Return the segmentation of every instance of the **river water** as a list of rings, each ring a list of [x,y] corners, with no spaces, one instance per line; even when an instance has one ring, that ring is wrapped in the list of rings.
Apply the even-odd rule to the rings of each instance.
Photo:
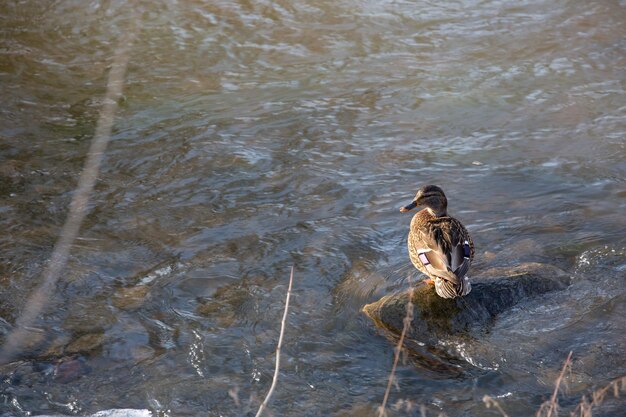
[[[255,411],[270,385],[290,266],[295,265],[294,287],[283,348],[281,374],[270,408],[274,416],[370,416],[382,401],[395,348],[360,311],[362,306],[418,277],[409,264],[405,243],[410,218],[397,210],[411,200],[420,184],[435,183],[447,191],[450,213],[465,222],[475,241],[477,257],[470,276],[492,266],[513,266],[525,261],[546,262],[566,270],[574,279],[569,289],[523,303],[498,318],[479,338],[441,340],[439,347],[461,371],[441,373],[412,359],[400,364],[390,399],[390,415],[439,415],[457,416],[500,415],[482,404],[483,395],[495,397],[510,416],[531,416],[549,395],[568,351],[575,352],[561,405],[572,408],[583,395],[626,374],[626,146],[626,4],[622,1],[505,0],[497,1],[232,1],[210,0],[141,2],[137,1],[4,1],[0,6],[0,271],[0,327],[5,335],[24,307],[26,297],[37,285],[65,218],[102,105],[108,71],[119,38],[127,31],[137,31],[113,132],[86,219],[57,288],[35,329],[42,337],[23,349],[18,360],[0,367],[0,415],[83,414],[111,408],[147,408],[162,416],[238,416]],[[624,403],[607,401],[605,415],[623,415]]]

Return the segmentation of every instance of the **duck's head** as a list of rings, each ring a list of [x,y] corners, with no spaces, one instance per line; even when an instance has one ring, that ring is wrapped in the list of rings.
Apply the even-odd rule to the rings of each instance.
[[[418,206],[423,206],[430,210],[437,217],[445,216],[447,212],[447,200],[443,191],[440,187],[433,185],[426,185],[419,189],[413,201],[408,205],[400,208],[400,212],[407,212]]]

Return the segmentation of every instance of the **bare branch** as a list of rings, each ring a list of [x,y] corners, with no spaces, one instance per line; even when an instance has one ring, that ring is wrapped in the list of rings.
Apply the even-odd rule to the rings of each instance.
[[[557,414],[558,404],[557,397],[561,383],[566,372],[570,364],[573,351],[570,351],[561,371],[560,374],[555,383],[555,388],[550,400],[543,403],[539,409],[536,414],[537,417],[541,417],[543,414],[546,417],[551,417],[553,413]]]
[[[67,262],[72,244],[78,235],[82,222],[87,213],[89,198],[97,179],[100,165],[110,137],[118,101],[121,97],[132,41],[138,31],[139,23],[135,16],[131,17],[132,25],[124,34],[120,40],[114,56],[107,83],[107,89],[103,105],[97,123],[95,132],[82,173],[70,204],[68,216],[44,270],[42,282],[38,288],[30,295],[21,314],[17,319],[14,328],[8,336],[0,352],[0,363],[9,363],[31,335],[29,329],[45,308],[54,290],[59,277]]]
[[[395,374],[400,355],[402,351],[405,336],[413,319],[414,310],[414,306],[412,302],[413,293],[414,289],[409,281],[410,287],[408,291],[407,313],[403,321],[403,329],[399,340],[395,350],[394,360],[391,372],[389,377],[387,386],[381,406],[378,409],[378,417],[382,417],[386,416],[385,408],[387,403],[391,388],[395,381]]]
[[[279,338],[276,350],[275,370],[271,386],[255,417],[260,417],[267,406],[277,383],[280,365],[280,354],[286,322],[288,311],[289,303],[292,287],[294,272],[294,267],[292,266],[287,294],[286,296],[285,307],[282,320]]]

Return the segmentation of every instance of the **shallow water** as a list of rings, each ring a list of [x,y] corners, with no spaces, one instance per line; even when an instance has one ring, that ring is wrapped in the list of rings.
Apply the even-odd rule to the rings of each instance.
[[[270,408],[275,416],[372,415],[381,402],[392,362],[394,347],[360,312],[361,306],[415,278],[404,244],[410,218],[398,212],[421,184],[436,183],[447,192],[451,213],[466,223],[478,248],[473,274],[490,267],[535,260],[560,266],[575,277],[570,289],[521,304],[497,319],[482,337],[442,340],[439,347],[465,370],[453,376],[424,368],[416,359],[400,366],[390,404],[415,407],[392,410],[393,415],[418,415],[422,404],[432,416],[443,410],[449,416],[488,415],[482,396],[496,396],[510,416],[530,416],[551,393],[558,372],[570,349],[575,353],[564,404],[574,406],[582,394],[626,374],[626,256],[626,193],[625,2],[610,1],[458,1],[442,2],[340,1],[195,1],[141,3],[72,1],[3,3],[0,7],[0,237],[0,328],[6,333],[38,281],[67,212],[102,103],[110,60],[120,35],[141,21],[113,134],[86,219],[68,265],[44,317],[37,325],[42,335],[38,345],[24,347],[23,360],[0,367],[0,415],[88,413],[111,408],[148,408],[161,415],[243,415],[256,408],[269,387],[290,266],[296,265],[294,291],[283,348],[282,373]],[[608,406],[606,415],[619,415],[624,403]]]

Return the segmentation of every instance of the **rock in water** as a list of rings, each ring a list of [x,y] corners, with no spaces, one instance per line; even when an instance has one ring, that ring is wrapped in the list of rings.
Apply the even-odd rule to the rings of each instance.
[[[564,289],[570,284],[571,278],[566,272],[554,266],[538,263],[525,263],[511,268],[500,267],[487,270],[478,277],[472,279],[472,291],[467,296],[453,299],[445,299],[438,296],[431,285],[418,285],[413,291],[412,302],[414,306],[414,314],[406,337],[422,344],[433,345],[442,337],[460,333],[485,326],[497,315],[526,299],[552,291]],[[388,295],[373,303],[364,306],[363,311],[378,326],[398,335],[402,332],[404,319],[407,313],[408,290]]]
[[[152,417],[153,415],[149,410],[143,409],[113,409],[109,410],[105,410],[97,412],[87,417]],[[40,417],[67,417],[64,415],[41,415]]]

